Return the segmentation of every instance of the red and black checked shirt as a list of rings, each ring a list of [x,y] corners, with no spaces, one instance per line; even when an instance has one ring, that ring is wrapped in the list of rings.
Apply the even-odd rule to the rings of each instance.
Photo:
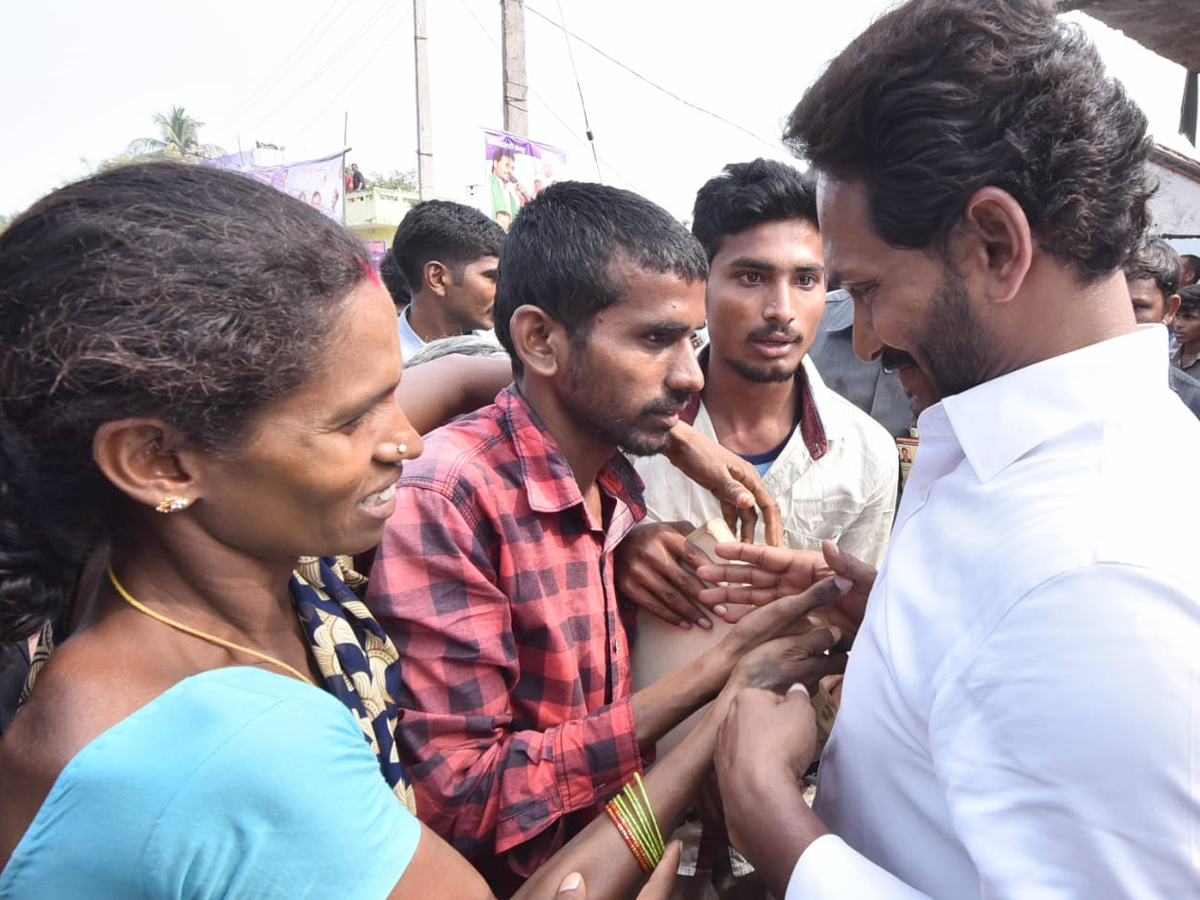
[[[499,394],[494,404],[428,435],[423,456],[405,466],[396,511],[389,521],[373,567],[367,601],[400,650],[403,675],[399,744],[417,794],[420,818],[475,862],[503,897],[599,811],[600,805],[642,766],[632,713],[629,653],[613,580],[613,549],[643,514],[640,480],[620,453],[599,474],[607,526],[589,515],[573,475],[554,438],[540,428],[525,400],[512,386]]]

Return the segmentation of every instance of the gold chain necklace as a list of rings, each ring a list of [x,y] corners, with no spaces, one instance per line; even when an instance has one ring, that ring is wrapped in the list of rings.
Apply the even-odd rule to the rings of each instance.
[[[316,685],[311,679],[292,666],[272,656],[193,628],[159,613],[149,608],[137,600],[125,589],[116,576],[110,562],[107,567],[107,574],[112,584],[120,596],[134,608],[152,618],[170,627],[216,645],[252,656],[280,668],[302,681]]]

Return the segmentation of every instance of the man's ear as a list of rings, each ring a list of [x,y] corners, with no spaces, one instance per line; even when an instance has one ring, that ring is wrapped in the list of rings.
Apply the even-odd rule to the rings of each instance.
[[[509,326],[515,352],[524,365],[526,372],[547,378],[552,377],[561,371],[569,358],[571,342],[565,326],[542,309],[529,304],[518,307],[512,314]]]
[[[1164,312],[1162,322],[1165,326],[1170,326],[1173,322],[1181,304],[1181,298],[1179,294],[1175,293],[1165,298],[1164,305]]]
[[[436,260],[430,260],[423,266],[423,278],[426,285],[436,296],[444,296],[448,285],[453,285],[453,276],[448,266]]]
[[[198,484],[181,451],[182,443],[173,430],[159,420],[138,418],[107,422],[99,427],[93,439],[93,457],[105,477],[124,494],[140,503],[156,508],[169,494],[192,503],[197,498]]]
[[[981,273],[988,299],[996,303],[1008,302],[1017,294],[1032,264],[1034,242],[1028,220],[1020,204],[1007,191],[989,185],[976,191],[964,207],[966,258],[975,273]]]

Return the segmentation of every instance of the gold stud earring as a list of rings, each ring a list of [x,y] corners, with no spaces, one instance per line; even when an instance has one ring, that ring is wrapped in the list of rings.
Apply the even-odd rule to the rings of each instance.
[[[189,506],[191,501],[178,495],[172,494],[166,494],[155,508],[158,513],[167,514],[185,509]]]

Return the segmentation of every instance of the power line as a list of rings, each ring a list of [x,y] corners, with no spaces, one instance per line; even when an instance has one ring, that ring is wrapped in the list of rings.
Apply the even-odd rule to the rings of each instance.
[[[332,66],[341,59],[348,50],[370,32],[379,20],[389,11],[395,7],[390,0],[386,0],[379,8],[327,61],[308,78],[302,82],[283,100],[278,103],[267,113],[259,118],[260,123],[267,120],[277,112],[289,103]]]
[[[542,19],[554,27],[564,31],[601,56],[657,90],[684,105],[711,117],[752,137],[773,149],[779,149],[778,142],[771,141],[739,124],[688,100],[663,87],[583,38],[572,32],[568,32],[564,27],[526,3],[525,9]]]
[[[228,118],[234,123],[266,95],[298,61],[310,39],[315,35],[327,16],[343,0],[333,0],[306,34],[274,71],[256,90],[250,93]],[[342,12],[356,0],[344,0]]]
[[[572,125],[563,119],[546,99],[531,86],[527,86],[528,91],[541,101],[547,112],[567,129],[568,133],[586,147],[587,143],[576,134],[576,126]],[[465,10],[496,49],[500,51],[500,47],[492,35],[467,4],[465,0],[458,0]],[[626,177],[602,157],[597,156],[593,146],[593,152],[596,159],[625,184],[635,190],[639,190],[632,180]]]
[[[579,95],[582,114],[584,119],[585,133],[595,161],[598,178],[603,180],[599,164],[593,133],[588,118],[583,90],[575,63],[571,46],[571,33],[566,29],[561,0],[558,0],[558,7],[569,58]]]
[[[379,46],[375,49],[351,78],[334,96],[330,103],[317,114],[313,119],[291,138],[286,142],[289,146],[301,137],[328,112],[331,107],[350,89],[361,74],[388,44],[392,37],[407,21],[411,12],[411,6],[390,31],[385,36]]]

